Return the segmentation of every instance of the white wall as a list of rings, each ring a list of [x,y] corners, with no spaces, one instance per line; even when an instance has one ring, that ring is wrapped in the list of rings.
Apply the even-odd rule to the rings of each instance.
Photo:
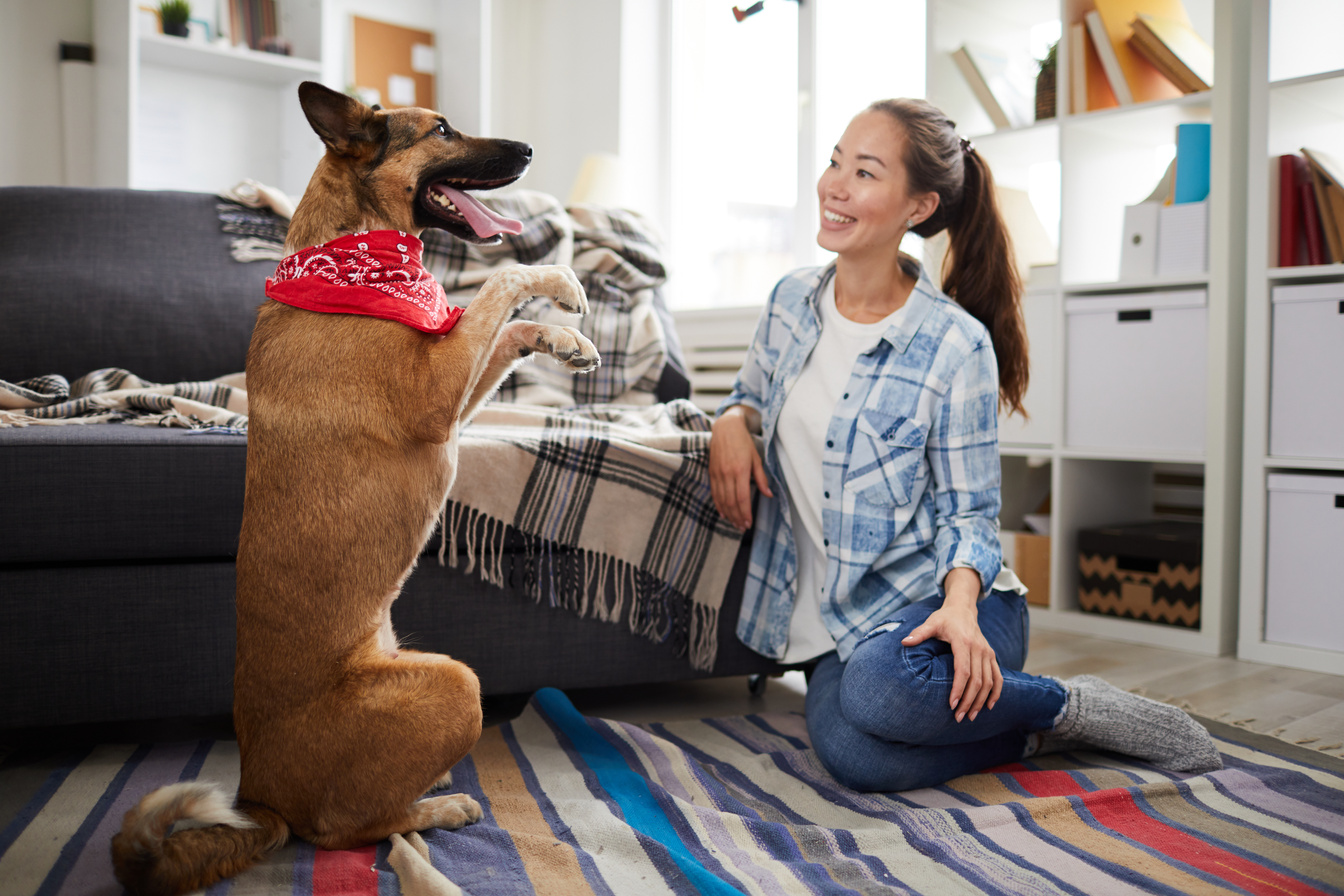
[[[532,143],[535,152],[533,165],[519,186],[551,193],[565,200],[586,154],[620,152],[621,0],[494,0],[493,34],[491,135]]]
[[[0,185],[44,185],[64,183],[60,89],[59,42],[64,41],[91,43],[93,30],[91,0],[0,0],[0,108],[7,110],[5,130],[0,137]]]

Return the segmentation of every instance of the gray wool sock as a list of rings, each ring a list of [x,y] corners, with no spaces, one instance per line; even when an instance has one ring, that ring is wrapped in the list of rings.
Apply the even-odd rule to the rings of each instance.
[[[1079,676],[1061,682],[1068,691],[1067,702],[1061,718],[1051,730],[1040,733],[1038,754],[1074,750],[1085,746],[1104,749],[1142,759],[1164,769],[1180,772],[1205,772],[1223,768],[1221,757],[1209,733],[1184,711],[1176,707],[1127,692],[1095,676]]]

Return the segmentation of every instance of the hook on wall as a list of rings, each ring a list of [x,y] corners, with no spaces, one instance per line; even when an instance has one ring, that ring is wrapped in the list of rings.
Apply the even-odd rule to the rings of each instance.
[[[761,12],[764,6],[764,0],[757,0],[745,9],[742,9],[735,5],[731,8],[735,19],[739,23],[743,21],[747,18]],[[802,0],[793,0],[801,4]]]

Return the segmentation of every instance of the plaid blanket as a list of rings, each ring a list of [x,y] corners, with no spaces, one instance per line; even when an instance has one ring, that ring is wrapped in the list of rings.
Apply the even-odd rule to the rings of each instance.
[[[632,631],[687,654],[694,669],[711,670],[716,656],[718,612],[742,535],[718,516],[710,492],[707,468],[710,420],[688,400],[642,407],[603,405],[559,409],[508,403],[489,404],[460,434],[459,467],[473,472],[459,477],[444,507],[439,560],[501,587],[514,585],[534,599],[607,622],[628,624]],[[115,422],[241,433],[247,430],[247,398],[243,374],[203,383],[151,384],[124,370],[104,368],[69,384],[58,375],[12,384],[0,380],[0,425]]]
[[[197,430],[244,432],[246,427],[247,402],[242,374],[234,374],[205,382],[188,382],[164,385],[146,382],[128,371],[116,368],[106,368],[91,372],[71,383],[60,375],[49,375],[13,383],[0,380],[0,426],[83,424],[115,422],[149,426],[181,427]]]
[[[716,655],[718,614],[742,534],[719,517],[711,496],[707,468],[710,420],[687,400],[641,408],[590,405],[557,412],[543,407],[501,404],[489,406],[461,433],[459,468],[473,471],[458,477],[444,510],[439,561],[477,571],[483,580],[501,587],[515,583],[535,600],[610,622],[626,620],[632,631],[687,653],[694,669],[711,670]]]
[[[468,243],[431,228],[422,233],[424,265],[445,289],[451,301],[465,307],[491,273],[510,264],[563,264],[572,267],[587,292],[590,311],[578,319],[555,308],[546,298],[534,299],[519,308],[514,317],[577,328],[594,343],[602,357],[602,367],[580,378],[547,361],[521,366],[502,387],[496,399],[548,406],[607,403],[646,405],[654,402],[654,393],[669,356],[675,357],[674,338],[659,315],[660,290],[667,277],[662,256],[648,223],[633,211],[585,206],[563,207],[556,198],[542,192],[520,190],[501,196],[484,198],[485,204],[525,225],[520,235],[504,235],[501,244],[484,246]],[[235,235],[230,250],[239,261],[280,259],[289,219],[254,187],[222,194],[218,207],[222,230]]]

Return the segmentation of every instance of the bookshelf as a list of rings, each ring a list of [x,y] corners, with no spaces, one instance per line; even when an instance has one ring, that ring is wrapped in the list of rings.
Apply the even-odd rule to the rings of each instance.
[[[302,194],[321,151],[297,103],[297,85],[304,80],[333,81],[322,53],[324,6],[323,0],[277,0],[277,11],[282,33],[293,42],[293,55],[287,56],[194,41],[157,34],[140,34],[137,0],[93,0],[97,104],[96,129],[100,139],[96,175],[99,186],[155,189],[226,190],[246,177],[277,186],[294,196]]]
[[[1024,428],[1015,418],[1000,421],[1006,493],[1022,488],[1015,480],[1048,468],[1050,487],[1050,606],[1032,606],[1033,625],[1211,655],[1229,654],[1237,648],[1243,405],[1242,362],[1246,337],[1242,297],[1245,285],[1249,62],[1253,4],[1184,0],[1193,26],[1215,50],[1215,88],[1208,92],[1078,114],[1069,109],[1068,27],[1092,7],[1087,0],[996,2],[933,0],[929,7],[928,94],[975,144],[1002,184],[1027,190],[1060,249],[1055,268],[1034,268],[1024,302],[1033,368],[1027,404],[1035,419]],[[1077,533],[1081,528],[1153,519],[1164,494],[1163,478],[1176,474],[1203,483],[1201,617],[1197,630],[1082,611],[1078,601]],[[1173,395],[1157,393],[1152,403],[1159,412],[1196,417],[1196,446],[1161,445],[1161,413],[1152,445],[1111,444],[1077,435],[1080,374],[1070,368],[1098,346],[1082,342],[1077,315],[1100,307],[1163,306],[1190,294],[1201,298],[1181,306],[1193,338],[1175,343],[1202,342],[1198,352],[1164,352],[1158,362],[1183,354],[1168,377]],[[1142,201],[1158,182],[1175,151],[1175,126],[1189,121],[1212,124],[1208,272],[1119,282],[1124,206]],[[1024,52],[1044,29],[1060,35],[1055,117],[1015,130],[994,130],[947,55],[966,41],[987,42],[1002,50]],[[1191,415],[1173,397],[1195,381],[1202,383]],[[1004,529],[1019,528],[1019,519],[1003,518]]]
[[[1307,364],[1326,363],[1344,349],[1344,327],[1327,326],[1322,333],[1334,333],[1334,347],[1312,349],[1305,335],[1277,317],[1280,299],[1300,290],[1344,297],[1344,264],[1278,267],[1278,155],[1310,147],[1344,157],[1344,48],[1329,36],[1344,25],[1344,7],[1296,0],[1276,0],[1271,4],[1254,4],[1250,14],[1255,35],[1249,57],[1247,101],[1251,137],[1248,182],[1246,269],[1245,415],[1238,655],[1244,659],[1334,674],[1344,674],[1344,625],[1338,621],[1341,590],[1331,565],[1342,540],[1336,527],[1330,543],[1295,559],[1284,545],[1308,540],[1344,514],[1332,494],[1344,494],[1344,443],[1335,451],[1312,455],[1296,451],[1275,451],[1275,427],[1286,425],[1275,413],[1274,379],[1285,354],[1309,359]],[[1307,587],[1292,588],[1292,563],[1304,564]],[[1311,630],[1281,624],[1297,612],[1304,614]],[[1327,414],[1334,398],[1335,383],[1321,383]],[[1314,523],[1311,507],[1325,511]]]

